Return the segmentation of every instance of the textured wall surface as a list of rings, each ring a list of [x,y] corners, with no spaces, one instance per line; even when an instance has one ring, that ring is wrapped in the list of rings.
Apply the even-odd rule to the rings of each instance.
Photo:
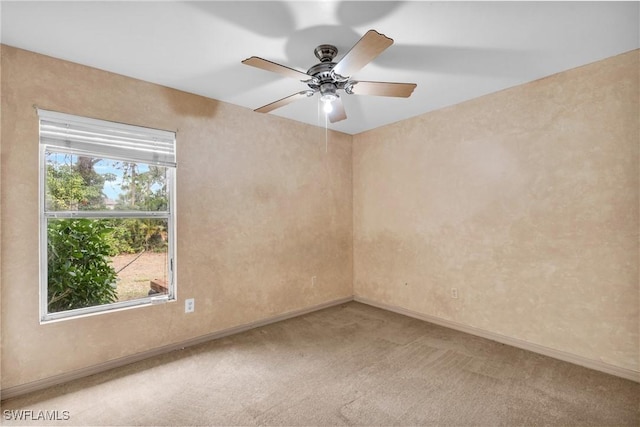
[[[639,194],[639,53],[635,51],[355,136],[353,141],[354,205],[354,295],[471,326],[628,369],[639,371]],[[459,290],[459,299],[450,298],[453,287]]]
[[[352,164],[350,135],[331,132],[325,153],[325,130],[321,129],[117,75],[9,47],[2,46],[2,256],[1,265],[2,295],[2,388],[11,387],[204,335],[212,332],[350,296],[352,292]],[[38,118],[34,107],[150,127],[177,130],[177,254],[178,302],[170,303],[39,325],[38,206]],[[195,298],[196,313],[184,315],[184,298]],[[313,287],[311,276],[318,276]]]
[[[37,54],[2,46],[0,178],[0,283],[2,287],[2,388],[12,387],[354,294],[371,300],[446,319],[637,371],[640,289],[638,284],[639,172],[638,50],[630,53],[352,137],[331,132],[326,154],[324,130]],[[178,131],[178,302],[39,325],[38,304],[38,123],[34,107]],[[184,298],[196,298],[196,313],[184,315]],[[449,297],[452,286],[459,290],[459,299]]]
[[[3,246],[2,241],[2,208],[3,210],[2,201],[2,150],[2,107],[0,101],[0,307],[1,309],[2,297],[2,276],[1,272],[2,262],[2,250]],[[0,44],[0,100],[2,97],[2,83],[1,85],[2,77],[2,61],[1,61],[3,46],[4,45]],[[1,346],[0,349],[0,368],[2,365],[2,357]],[[1,316],[0,314],[0,345],[1,343]],[[1,375],[1,368],[0,373]]]

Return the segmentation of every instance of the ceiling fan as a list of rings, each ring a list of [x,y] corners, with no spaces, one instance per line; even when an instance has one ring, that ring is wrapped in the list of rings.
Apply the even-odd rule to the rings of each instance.
[[[338,90],[343,90],[347,94],[384,96],[395,97],[410,97],[417,84],[353,80],[351,76],[361,69],[393,44],[393,40],[374,30],[369,30],[347,53],[338,63],[333,62],[338,50],[334,45],[322,44],[315,48],[314,53],[320,62],[312,66],[306,73],[254,56],[242,61],[242,63],[299,80],[306,84],[309,88],[256,109],[256,112],[267,113],[303,98],[310,97],[316,93],[320,93],[320,99],[324,105],[324,110],[332,124],[347,118]]]

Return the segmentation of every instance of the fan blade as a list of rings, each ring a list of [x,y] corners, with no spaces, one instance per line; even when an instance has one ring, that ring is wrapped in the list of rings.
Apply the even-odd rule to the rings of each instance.
[[[329,121],[333,123],[343,120],[347,118],[342,100],[338,97],[333,101],[331,102],[332,110],[328,115]]]
[[[254,56],[249,58],[242,61],[242,63],[248,65],[265,70],[281,74],[288,77],[303,81],[307,81],[312,79],[312,76],[300,71],[257,57]]]
[[[381,34],[374,30],[369,30],[336,65],[333,69],[334,73],[342,77],[349,77],[361,69],[375,58],[393,43],[393,39],[387,37],[383,34]]]
[[[259,108],[253,111],[263,113],[267,113],[276,109],[282,107],[298,100],[309,96],[307,91],[302,91],[266,105]]]
[[[350,90],[351,94],[364,95],[384,96],[393,97],[400,97],[407,98],[412,94],[417,85],[412,83],[398,83],[380,82],[358,81],[353,83]]]

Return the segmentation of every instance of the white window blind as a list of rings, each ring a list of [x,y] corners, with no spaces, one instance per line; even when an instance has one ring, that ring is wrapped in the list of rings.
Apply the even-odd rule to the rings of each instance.
[[[176,167],[175,142],[175,132],[154,129],[101,120],[76,116],[68,114],[38,109],[38,113],[40,121],[40,143],[59,148],[90,153],[117,159],[124,159],[157,165]]]

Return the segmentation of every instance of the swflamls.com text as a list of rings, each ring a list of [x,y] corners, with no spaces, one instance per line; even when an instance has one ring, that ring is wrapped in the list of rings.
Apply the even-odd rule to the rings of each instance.
[[[66,421],[70,419],[70,412],[65,410],[61,411],[55,410],[47,411],[49,410],[3,410],[3,418],[8,421],[12,420],[15,421]]]

